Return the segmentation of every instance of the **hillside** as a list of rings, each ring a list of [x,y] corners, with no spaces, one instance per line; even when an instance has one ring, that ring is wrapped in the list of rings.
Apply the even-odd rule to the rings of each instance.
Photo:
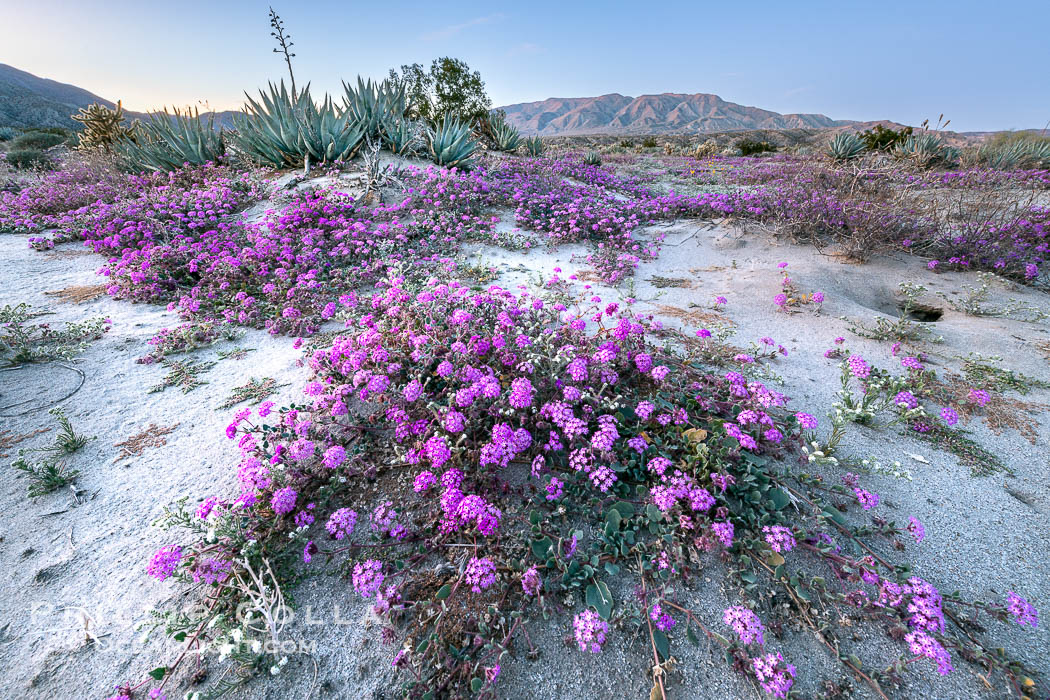
[[[537,102],[513,104],[501,108],[506,112],[509,122],[524,133],[548,136],[559,135],[612,133],[627,134],[691,133],[761,129],[822,128],[849,125],[849,121],[835,120],[821,114],[780,114],[772,111],[732,103],[712,94],[685,94],[669,93],[631,97],[614,93],[598,97],[580,98],[552,98]]]

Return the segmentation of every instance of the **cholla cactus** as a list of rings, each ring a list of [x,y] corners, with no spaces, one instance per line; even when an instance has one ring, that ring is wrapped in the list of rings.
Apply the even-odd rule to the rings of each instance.
[[[837,161],[848,161],[859,157],[865,152],[865,145],[861,138],[852,132],[841,132],[834,137],[830,143],[827,152],[830,157]]]
[[[79,148],[83,150],[100,149],[110,151],[117,142],[124,140],[135,140],[138,124],[137,120],[127,126],[123,125],[124,118],[121,101],[118,101],[115,109],[110,109],[104,105],[96,103],[84,108],[79,109],[78,114],[72,115],[72,119],[81,123],[85,126],[78,136]]]
[[[712,139],[708,139],[703,143],[696,146],[690,154],[693,157],[699,159],[713,157],[719,153],[719,145]]]

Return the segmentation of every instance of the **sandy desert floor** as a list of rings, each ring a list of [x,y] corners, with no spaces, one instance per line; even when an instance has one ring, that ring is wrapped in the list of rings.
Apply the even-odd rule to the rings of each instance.
[[[192,359],[217,363],[200,377],[208,382],[184,394],[177,386],[149,394],[165,373],[163,366],[136,364],[148,338],[179,320],[163,308],[100,298],[71,304],[46,293],[78,285],[96,285],[99,259],[68,243],[44,254],[27,248],[25,235],[0,236],[0,265],[5,270],[0,305],[25,302],[52,312],[55,322],[105,316],[113,322],[106,336],[63,366],[33,364],[0,373],[1,437],[29,434],[55,425],[46,409],[60,405],[80,431],[95,439],[70,462],[82,475],[72,489],[27,500],[25,481],[10,471],[1,491],[0,560],[6,573],[0,587],[0,695],[13,698],[104,697],[120,679],[140,677],[176,647],[166,648],[160,634],[142,641],[150,608],[180,603],[186,589],[144,578],[142,569],[165,536],[151,525],[164,506],[185,496],[191,502],[233,486],[237,447],[216,448],[231,411],[217,409],[234,389],[254,379],[272,378],[279,387],[270,399],[279,403],[297,400],[308,375],[292,339],[251,330],[193,354]],[[638,307],[687,332],[721,323],[733,327],[731,342],[744,347],[768,335],[788,351],[771,365],[795,408],[823,417],[837,399],[839,363],[823,356],[838,337],[878,366],[896,366],[888,343],[857,337],[848,326],[897,316],[897,285],[910,280],[929,289],[922,300],[944,312],[917,344],[937,371],[959,368],[969,353],[1000,357],[1001,368],[1050,380],[1050,328],[1043,322],[966,315],[947,304],[977,282],[975,272],[931,273],[914,257],[888,255],[860,265],[719,222],[682,221],[645,230],[646,236],[663,238],[660,257],[639,266],[632,283],[612,289],[588,282],[606,300],[634,298]],[[927,538],[906,552],[916,571],[943,590],[1000,599],[1010,590],[1022,591],[1038,609],[1050,604],[1050,390],[1036,387],[1023,398],[1031,433],[991,428],[978,415],[966,426],[980,445],[1001,458],[1010,471],[977,476],[954,456],[894,429],[853,428],[841,452],[887,464],[899,461],[913,479],[864,475],[891,517],[917,516],[926,526]],[[300,615],[288,628],[286,638],[311,641],[311,653],[294,654],[279,677],[256,679],[234,694],[244,698],[395,697],[388,650],[376,637],[367,604],[346,585],[334,587],[332,574],[307,579],[295,592],[300,611],[313,610],[314,621]],[[505,664],[498,692],[504,698],[646,698],[651,661],[641,640],[619,633],[600,657],[567,652],[564,620],[536,624],[532,638],[542,650],[538,660]],[[491,284],[531,284],[560,270],[588,280],[582,245],[523,252],[476,244],[462,248],[463,261],[491,270]],[[668,686],[670,698],[758,698],[754,689],[728,670],[720,650],[702,644],[679,657]],[[818,696],[818,678],[837,678],[853,688],[848,697],[869,697],[866,687],[851,681],[805,630],[785,628],[772,649],[791,649],[803,697]],[[959,663],[957,672],[943,679],[927,673],[906,688],[906,697],[967,698],[1005,697],[1002,684],[987,685],[974,669]],[[1014,626],[998,630],[1006,647],[1029,666],[1050,675],[1050,633],[1043,625],[1033,632]],[[702,585],[688,593],[693,606],[717,616],[736,593],[712,564]],[[782,261],[798,288],[827,296],[819,312],[811,304],[785,314],[771,302],[782,282],[776,265]],[[1006,283],[994,287],[992,304],[1016,299],[1050,312],[1050,301],[1042,292]],[[861,632],[851,642],[868,656],[894,659],[899,653],[887,639]],[[152,427],[157,441],[130,455],[119,445]],[[51,440],[53,430],[0,449],[5,463],[21,448]],[[249,349],[240,359],[218,355],[237,348]],[[721,311],[711,308],[717,294],[728,299]]]

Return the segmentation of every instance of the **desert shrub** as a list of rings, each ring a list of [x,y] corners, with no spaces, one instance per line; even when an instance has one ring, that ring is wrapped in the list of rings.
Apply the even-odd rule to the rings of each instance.
[[[161,114],[154,114],[145,122],[138,125],[136,139],[126,137],[117,142],[116,149],[135,172],[150,171],[172,171],[188,165],[200,166],[210,162],[219,162],[225,154],[224,131],[214,129],[214,117],[210,115],[206,121],[202,121],[198,111],[183,114],[176,110],[171,115],[166,110]]]
[[[630,149],[634,147],[634,142],[630,139],[623,139],[618,143],[619,147],[626,149]]]
[[[448,167],[458,167],[462,168],[470,166],[470,158],[478,148],[478,144],[472,134],[470,127],[454,117],[445,116],[437,126],[428,131],[428,144],[431,157],[435,164]]]
[[[265,165],[277,167],[301,166],[308,159],[316,163],[348,160],[354,156],[364,141],[364,132],[361,125],[349,126],[344,111],[337,108],[327,94],[319,107],[312,99],[308,85],[296,94],[289,93],[282,79],[279,87],[271,83],[268,93],[260,91],[260,102],[249,97],[245,112],[233,118],[236,131],[230,136],[233,144],[250,159]]]
[[[652,136],[648,136],[643,139],[641,144],[643,148],[656,148],[658,145],[657,139]]]
[[[18,136],[19,132],[18,130],[12,127],[3,126],[5,127],[0,127],[0,142],[5,142],[10,141],[14,139]]]
[[[597,151],[591,150],[586,153],[583,158],[583,162],[588,165],[595,166],[600,166],[602,162],[601,155]]]
[[[752,156],[768,152],[772,153],[777,151],[777,146],[766,141],[759,141],[754,139],[746,138],[736,142],[735,145],[741,156]]]
[[[899,130],[889,129],[878,123],[871,129],[861,132],[860,137],[868,150],[889,152],[905,142],[913,133],[913,127],[904,127]]]
[[[847,161],[860,157],[864,152],[866,148],[864,141],[853,132],[841,132],[833,138],[828,147],[827,154],[837,161]]]
[[[109,152],[118,141],[127,140],[134,140],[135,129],[137,125],[137,120],[128,125],[124,125],[124,116],[121,102],[118,101],[115,109],[110,109],[101,104],[93,104],[86,108],[82,108],[71,118],[85,125],[78,135],[78,144],[80,149],[93,149],[100,148]]]
[[[491,102],[479,72],[471,70],[464,61],[449,57],[442,57],[433,61],[428,71],[420,64],[402,65],[400,73],[395,69],[390,70],[389,82],[403,90],[406,97],[406,109],[410,115],[435,125],[448,115],[476,128],[488,118]]]
[[[18,148],[7,152],[5,155],[5,162],[17,169],[29,169],[33,168],[42,169],[48,169],[52,167],[53,163],[49,155],[42,150],[33,148]]]
[[[19,136],[12,141],[10,147],[13,150],[45,150],[61,144],[66,140],[66,136],[40,131],[28,131]]]
[[[538,135],[525,139],[524,143],[526,152],[531,156],[537,157],[543,155],[546,148],[542,138]]]
[[[381,129],[382,142],[393,154],[402,155],[410,154],[422,145],[425,128],[421,123],[402,115],[398,117],[388,115],[382,124]]]

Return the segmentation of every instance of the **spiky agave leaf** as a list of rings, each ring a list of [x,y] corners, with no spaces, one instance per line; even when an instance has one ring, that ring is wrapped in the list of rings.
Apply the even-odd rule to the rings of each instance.
[[[360,128],[348,126],[345,112],[337,107],[327,94],[319,107],[312,99],[308,84],[294,98],[287,90],[282,79],[279,87],[269,83],[269,93],[261,91],[259,102],[247,95],[246,111],[233,119],[236,131],[232,138],[238,148],[253,160],[276,167],[294,167],[302,164],[307,157],[316,162],[332,162],[351,159],[360,147],[364,133]]]
[[[921,167],[927,167],[938,164],[956,161],[960,153],[956,149],[944,143],[943,139],[932,133],[920,133],[922,134],[908,136],[906,140],[895,148],[894,153],[897,157],[904,158],[911,160]]]
[[[343,81],[344,93],[343,101],[349,125],[360,127],[365,135],[379,137],[385,123],[402,118],[406,112],[407,102],[405,84],[396,81],[384,80],[380,82],[374,82],[370,79],[364,81],[359,75],[356,88]]]
[[[834,160],[841,161],[847,161],[860,157],[864,152],[866,148],[864,141],[858,135],[853,132],[843,132],[836,135],[829,144],[828,153]]]
[[[583,162],[588,165],[593,166],[600,166],[602,162],[601,155],[597,151],[591,150],[586,153],[583,158]]]
[[[422,144],[421,131],[421,124],[403,116],[397,117],[389,116],[381,123],[381,132],[383,144],[393,153],[399,155],[404,155],[414,152],[417,146]]]
[[[537,157],[542,155],[545,149],[545,145],[540,136],[537,135],[524,140],[524,142],[526,151],[529,155]]]
[[[515,150],[521,144],[521,136],[518,130],[504,121],[500,121],[493,126],[493,139],[496,150],[508,152]]]
[[[469,167],[470,163],[469,158],[474,154],[478,147],[478,143],[473,137],[470,127],[457,119],[446,115],[436,127],[428,130],[429,142],[429,148],[432,160],[438,165],[450,167],[454,166],[463,167]]]
[[[170,113],[165,109],[163,113],[151,114],[147,120],[138,124],[135,139],[124,138],[116,145],[116,149],[133,170],[173,171],[186,165],[202,165],[209,162],[218,162],[225,154],[225,131],[214,129],[214,115],[209,115],[206,121],[200,119],[199,110],[188,111],[184,114],[177,109]]]

